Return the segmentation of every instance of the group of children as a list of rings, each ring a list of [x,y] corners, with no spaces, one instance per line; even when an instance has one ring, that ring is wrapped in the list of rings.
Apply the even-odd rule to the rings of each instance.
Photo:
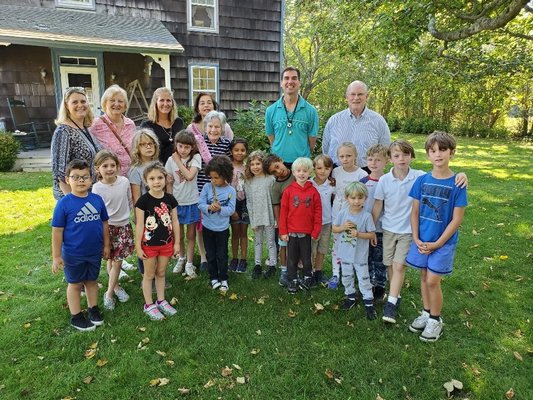
[[[425,148],[434,169],[428,173],[410,169],[415,149],[405,140],[396,140],[388,148],[376,144],[366,153],[370,175],[357,165],[357,148],[351,143],[342,143],[337,150],[340,165],[334,168],[331,158],[323,154],[313,159],[297,158],[289,169],[277,155],[249,150],[246,140],[237,138],[230,142],[213,133],[206,142],[210,159],[201,154],[192,133],[181,131],[175,138],[175,151],[164,166],[157,161],[159,150],[157,138],[150,130],[142,129],[134,135],[131,166],[128,178],[118,175],[119,161],[113,153],[103,150],[95,156],[95,164],[98,180],[91,191],[92,172],[87,164],[76,160],[69,165],[66,180],[73,191],[58,202],[53,216],[53,271],[64,266],[72,325],[81,330],[90,330],[103,323],[97,304],[97,280],[101,257],[108,260],[109,285],[104,295],[104,308],[111,311],[115,306],[114,295],[122,302],[130,297],[118,283],[121,261],[132,254],[134,242],[143,279],[144,311],[152,320],[159,320],[177,313],[165,298],[165,273],[171,257],[178,258],[173,271],[194,278],[198,275],[192,261],[197,240],[204,269],[208,269],[210,287],[224,292],[229,289],[228,271],[247,272],[247,233],[249,224],[254,232],[254,278],[275,276],[279,256],[281,274],[279,282],[291,294],[317,285],[335,289],[341,281],[345,295],[341,308],[350,311],[361,297],[368,320],[377,318],[374,301],[385,301],[382,320],[394,324],[400,303],[406,263],[421,270],[422,313],[408,328],[426,341],[436,341],[442,334],[440,278],[451,272],[458,228],[463,218],[466,198],[466,180],[465,174],[454,174],[448,167],[455,150],[455,139],[447,133],[435,132],[428,137]],[[322,272],[325,255],[331,253],[332,275],[328,281]],[[80,295],[83,285],[87,294],[88,318],[81,312]],[[129,219],[133,205],[136,225],[134,241]],[[264,269],[262,259],[263,243],[269,254]],[[228,260],[230,224],[232,259]],[[154,279],[157,300],[153,303],[152,288]],[[388,159],[394,165],[385,175]],[[387,279],[390,293],[385,295]],[[330,251],[331,232],[334,245]]]

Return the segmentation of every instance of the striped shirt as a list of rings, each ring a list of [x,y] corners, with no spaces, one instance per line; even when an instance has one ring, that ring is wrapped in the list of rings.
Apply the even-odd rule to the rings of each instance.
[[[340,165],[337,156],[337,149],[343,142],[351,142],[356,146],[358,153],[357,166],[362,167],[367,167],[366,154],[367,150],[372,146],[376,144],[381,144],[387,146],[390,144],[390,130],[385,120],[381,115],[365,106],[365,108],[361,115],[357,118],[351,113],[349,108],[333,115],[328,121],[324,129],[322,144],[323,153],[329,155],[335,164]]]
[[[230,140],[223,136],[220,137],[218,141],[214,144],[209,140],[207,135],[204,135],[204,139],[206,144],[209,151],[213,157],[219,155],[230,155],[229,146],[230,148]],[[198,190],[200,192],[206,183],[210,182],[210,177],[205,175],[205,170],[206,164],[202,159],[202,167],[199,171],[197,176],[197,180]]]

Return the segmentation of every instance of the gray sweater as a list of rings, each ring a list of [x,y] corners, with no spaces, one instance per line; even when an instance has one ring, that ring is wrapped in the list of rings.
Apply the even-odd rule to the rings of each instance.
[[[248,212],[250,220],[250,224],[252,228],[259,226],[273,226],[275,222],[273,211],[271,196],[271,191],[274,181],[274,177],[269,175],[264,175],[266,176],[254,177],[250,180],[246,180],[244,187],[246,195]]]

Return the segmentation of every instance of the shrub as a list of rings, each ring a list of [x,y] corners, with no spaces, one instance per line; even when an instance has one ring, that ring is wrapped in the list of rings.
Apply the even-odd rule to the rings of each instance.
[[[465,123],[461,123],[453,127],[451,133],[457,136],[473,137],[486,138],[496,138],[500,139],[510,137],[510,133],[507,129],[503,128],[489,128],[484,126],[480,126],[474,127]]]
[[[236,111],[235,118],[232,120],[231,125],[235,137],[245,138],[248,142],[250,150],[262,150],[267,151],[270,147],[268,139],[264,131],[264,121],[265,111],[268,106],[268,102],[260,102],[253,100],[249,103],[250,107],[247,109],[237,109]]]
[[[193,118],[195,114],[193,109],[192,107],[184,106],[178,106],[178,115],[184,122],[184,127],[188,126],[191,123]]]
[[[14,165],[17,158],[17,155],[20,149],[20,144],[17,139],[12,136],[12,134],[4,131],[0,131],[0,171],[5,172],[11,170]]]
[[[436,130],[446,131],[450,131],[450,124],[446,122],[428,117],[411,117],[404,120],[401,127],[401,131],[405,133],[420,134],[426,135],[431,133]]]
[[[388,125],[391,132],[399,132],[402,126],[402,122],[400,118],[396,116],[392,115],[388,115],[385,119]]]

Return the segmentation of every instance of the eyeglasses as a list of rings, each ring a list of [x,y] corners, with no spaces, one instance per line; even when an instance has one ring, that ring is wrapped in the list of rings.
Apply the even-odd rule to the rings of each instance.
[[[147,143],[139,143],[139,147],[140,146],[144,148],[151,147],[155,147],[155,144],[151,142]]]
[[[75,93],[81,93],[86,94],[85,88],[83,87],[68,87],[67,89],[66,87],[65,95],[67,95],[74,92]]]
[[[86,181],[90,179],[92,177],[89,175],[85,175],[81,176],[77,175],[70,175],[69,178],[70,178],[77,182],[81,180],[82,181]]]

